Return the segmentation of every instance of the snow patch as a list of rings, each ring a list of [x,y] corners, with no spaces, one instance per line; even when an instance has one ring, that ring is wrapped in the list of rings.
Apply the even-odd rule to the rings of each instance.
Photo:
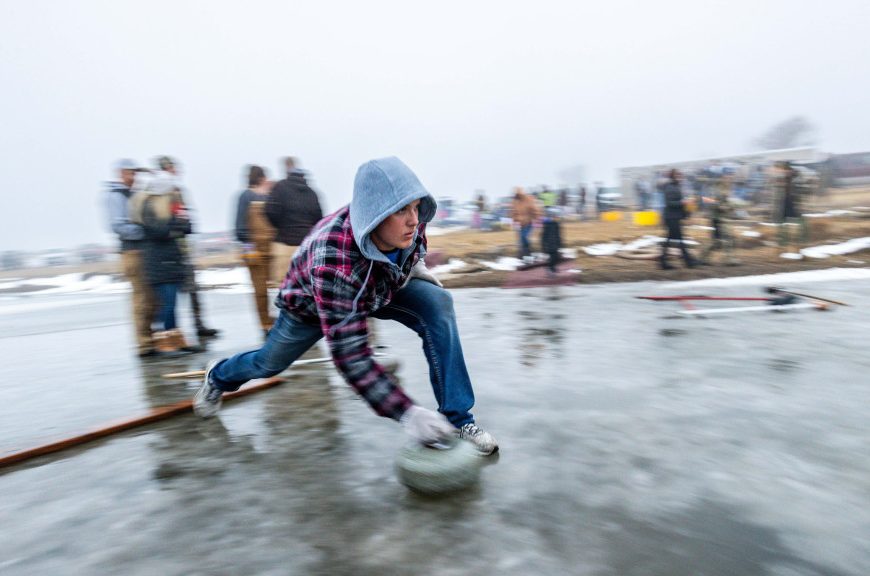
[[[447,228],[440,227],[427,225],[425,233],[427,237],[441,236],[449,233],[469,229],[465,226],[458,226]]]
[[[17,280],[0,284],[0,289],[11,291],[35,286],[36,290],[25,290],[30,295],[49,295],[83,293],[88,292],[109,294],[126,292],[130,290],[129,285],[126,281],[117,281],[113,275],[97,274],[87,276],[82,273],[70,273],[57,276]]]
[[[517,269],[522,263],[520,259],[513,257],[500,257],[496,262],[488,261],[480,261],[479,263],[484,266],[493,270],[502,271],[512,271]]]
[[[623,250],[631,251],[659,245],[665,239],[661,237],[648,235],[623,246]],[[694,241],[684,240],[688,244],[698,244]]]
[[[431,272],[437,276],[441,274],[449,274],[454,272],[465,267],[467,263],[462,260],[453,258],[450,258],[447,263],[435,267],[431,269]]]
[[[836,210],[830,210],[823,213],[807,213],[803,214],[804,217],[811,218],[815,218],[832,217],[841,216],[856,215],[861,213],[853,210],[846,210],[838,209]]]
[[[802,283],[853,280],[865,280],[870,279],[870,268],[831,268],[830,269],[761,275],[724,278],[714,278],[666,284],[665,288],[685,289],[687,287],[713,287],[769,285],[779,285],[789,283]]]
[[[608,256],[615,255],[624,246],[620,243],[603,243],[599,244],[596,244],[583,247],[583,251],[587,254],[593,256]]]
[[[839,244],[825,245],[805,248],[800,251],[802,255],[812,258],[826,258],[833,255],[842,255],[851,253],[866,249],[870,249],[870,237],[863,237],[861,238],[855,238]]]
[[[197,285],[201,287],[218,288],[235,285],[244,284],[250,284],[250,276],[246,267],[236,267],[234,268],[217,268],[201,270],[197,271],[196,275]]]
[[[647,235],[626,244],[616,242],[595,244],[587,246],[583,248],[584,252],[592,256],[611,256],[616,254],[621,251],[625,251],[629,252],[646,248],[657,246],[663,242],[664,238],[657,236]],[[684,239],[684,244],[689,245],[698,245],[698,241]]]

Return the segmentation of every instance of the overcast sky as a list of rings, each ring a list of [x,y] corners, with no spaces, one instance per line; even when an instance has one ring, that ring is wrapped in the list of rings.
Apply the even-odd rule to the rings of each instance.
[[[616,168],[749,151],[751,140],[773,124],[795,114],[804,115],[817,126],[820,149],[833,152],[870,151],[870,3],[863,1],[735,1],[423,2],[158,1],[0,1],[0,179],[3,199],[0,249],[38,249],[110,241],[100,183],[113,177],[110,166],[120,156],[150,164],[157,154],[179,158],[200,231],[228,230],[244,164],[259,163],[278,179],[279,157],[298,155],[328,211],[349,202],[355,170],[366,159],[395,154],[411,166],[434,195],[468,198],[479,188],[491,197],[505,195],[513,185],[562,184],[561,171],[582,163],[588,179],[616,184]]]

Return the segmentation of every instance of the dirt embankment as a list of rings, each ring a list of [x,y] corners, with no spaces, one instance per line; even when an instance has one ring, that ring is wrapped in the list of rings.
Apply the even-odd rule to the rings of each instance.
[[[776,273],[835,267],[863,267],[870,264],[870,256],[867,252],[817,259],[788,260],[781,257],[783,252],[798,252],[802,247],[843,242],[853,238],[870,237],[870,209],[858,209],[858,213],[809,219],[809,239],[800,245],[778,246],[777,241],[778,228],[764,225],[761,221],[738,221],[731,226],[738,243],[735,255],[741,264],[734,266],[719,264],[721,256],[714,252],[712,265],[686,269],[678,258],[672,258],[675,270],[659,270],[656,260],[628,259],[617,256],[589,256],[581,248],[594,244],[614,242],[629,243],[645,235],[663,236],[662,228],[638,226],[632,223],[632,213],[626,212],[621,220],[613,222],[567,220],[563,222],[563,245],[575,249],[578,255],[572,266],[583,271],[573,276],[581,283],[625,282],[648,280],[677,280]],[[489,270],[480,261],[494,261],[503,256],[517,256],[517,233],[510,229],[488,232],[462,230],[428,238],[431,256],[427,261],[432,266],[457,257],[468,264],[465,269],[443,277],[447,287],[480,287],[501,286],[512,272]],[[104,262],[87,265],[18,270],[0,272],[0,279],[44,277],[76,272],[91,274],[118,274],[120,270],[118,262]],[[818,213],[826,210],[870,206],[870,188],[833,192],[815,201],[806,211]],[[686,221],[684,231],[686,238],[700,243],[691,250],[697,255],[699,249],[711,241],[706,218],[696,216]],[[199,268],[240,266],[241,262],[234,252],[197,258]],[[533,244],[538,246],[540,234],[537,230],[533,235]]]
[[[853,238],[870,237],[870,218],[844,216],[809,219],[809,237],[806,243],[779,246],[777,242],[777,228],[749,222],[735,223],[732,228],[737,239],[737,246],[734,254],[740,263],[733,266],[724,264],[721,253],[713,252],[711,265],[686,269],[678,257],[671,257],[674,270],[661,270],[656,259],[630,259],[617,256],[590,256],[581,249],[592,244],[614,242],[629,243],[645,235],[663,235],[661,228],[637,226],[626,220],[615,222],[586,221],[582,222],[567,221],[563,223],[563,244],[578,251],[574,267],[583,271],[576,275],[576,281],[582,283],[624,282],[648,280],[679,280],[776,273],[836,267],[863,267],[870,264],[870,256],[867,252],[817,259],[788,260],[781,257],[784,252],[798,252],[801,247],[843,242]],[[500,286],[511,272],[487,271],[476,262],[497,260],[500,256],[516,256],[516,232],[509,230],[495,232],[462,231],[430,238],[430,250],[440,254],[441,261],[457,258],[469,263],[468,269],[477,271],[452,275],[445,279],[445,285],[452,287],[473,287]],[[706,218],[695,217],[686,222],[684,233],[687,239],[699,242],[691,250],[694,255],[711,241]],[[745,237],[742,232],[751,232]],[[535,233],[533,242],[538,241]]]

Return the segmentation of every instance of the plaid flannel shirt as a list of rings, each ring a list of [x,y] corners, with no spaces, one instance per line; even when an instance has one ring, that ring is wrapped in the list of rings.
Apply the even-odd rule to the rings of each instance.
[[[384,262],[370,260],[364,257],[353,236],[348,206],[320,221],[304,240],[292,261],[276,300],[276,305],[301,321],[311,324],[319,324],[326,338],[334,363],[345,379],[371,406],[377,414],[398,420],[413,403],[395,379],[375,361],[368,340],[367,320],[369,315],[388,304],[407,279],[411,269],[426,252],[425,224],[420,223],[413,253],[407,258],[401,270]]]

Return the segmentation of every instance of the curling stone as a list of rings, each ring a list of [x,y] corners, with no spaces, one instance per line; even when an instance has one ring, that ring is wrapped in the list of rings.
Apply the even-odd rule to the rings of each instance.
[[[442,447],[429,447],[421,445],[409,445],[402,448],[397,455],[396,464],[396,471],[400,482],[413,491],[424,494],[443,494],[460,490],[469,486],[477,481],[480,475],[480,458],[477,451],[472,444],[464,440],[457,439]]]

